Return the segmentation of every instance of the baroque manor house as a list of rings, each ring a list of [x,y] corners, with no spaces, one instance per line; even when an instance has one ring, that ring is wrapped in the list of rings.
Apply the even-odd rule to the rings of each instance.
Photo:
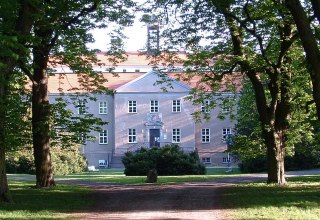
[[[192,83],[187,84],[174,80],[165,92],[162,85],[158,85],[159,77],[148,64],[145,56],[128,52],[128,61],[118,64],[114,70],[119,76],[114,76],[106,71],[108,66],[94,68],[99,71],[105,71],[104,76],[109,80],[103,85],[115,91],[114,94],[96,94],[96,101],[80,98],[78,100],[78,106],[69,105],[70,109],[76,114],[81,114],[85,111],[99,117],[107,123],[100,132],[90,134],[96,137],[95,141],[87,140],[82,147],[82,152],[88,160],[88,165],[98,167],[111,167],[115,168],[122,167],[121,158],[127,151],[134,151],[141,147],[159,147],[172,143],[177,144],[186,152],[197,150],[199,156],[203,163],[209,166],[227,166],[231,160],[229,154],[224,152],[227,148],[226,137],[233,132],[234,122],[228,119],[222,120],[216,118],[221,109],[216,108],[210,111],[211,119],[197,124],[192,117],[192,113],[196,111],[207,111],[204,106],[195,106],[189,101],[185,99],[191,90]],[[54,102],[58,96],[69,100],[73,88],[78,86],[77,76],[66,67],[56,68],[56,73],[49,78],[50,102]],[[109,63],[103,55],[98,53],[98,58],[105,63]],[[221,92],[221,96],[227,96],[231,94]],[[62,90],[65,96],[60,95]]]

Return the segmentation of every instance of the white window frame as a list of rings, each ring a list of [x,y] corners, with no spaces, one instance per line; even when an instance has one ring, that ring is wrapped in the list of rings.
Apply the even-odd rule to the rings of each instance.
[[[210,128],[203,128],[201,131],[201,139],[202,143],[210,143]]]
[[[177,128],[173,128],[175,129],[172,129],[172,143],[181,143],[181,129]]]
[[[129,100],[128,103],[128,113],[137,113],[137,101],[133,100]]]
[[[222,131],[222,141],[225,143],[227,140],[227,135],[232,134],[232,128],[223,128]]]
[[[231,157],[223,157],[222,159],[222,163],[231,163]],[[229,160],[229,161],[228,162],[228,160]]]
[[[172,100],[172,112],[181,112],[181,100],[179,99],[175,100]]]
[[[77,107],[78,111],[78,115],[83,115],[87,113],[86,108],[86,103],[87,103],[86,99],[78,99],[78,105]]]
[[[105,101],[100,101],[99,104],[99,114],[108,114],[108,103]]]
[[[202,159],[202,163],[207,164],[211,164],[212,162],[211,163],[211,158],[209,157],[203,157]]]
[[[108,165],[108,161],[106,160],[98,160],[99,166],[100,167],[107,167]]]
[[[157,100],[150,100],[150,113],[155,113],[159,112],[159,101]]]
[[[128,143],[137,143],[137,136],[136,129],[128,129]]]
[[[229,113],[231,111],[230,108],[231,107],[223,107],[222,110],[223,113]]]
[[[108,130],[102,130],[99,134],[99,144],[108,144]]]
[[[204,103],[205,104],[201,106],[201,112],[205,113],[209,113],[210,112],[209,108],[210,102],[209,100],[205,100]]]
[[[79,142],[80,140],[82,145],[83,143],[83,145],[87,144],[87,140],[86,135],[85,133],[81,133],[79,137]]]

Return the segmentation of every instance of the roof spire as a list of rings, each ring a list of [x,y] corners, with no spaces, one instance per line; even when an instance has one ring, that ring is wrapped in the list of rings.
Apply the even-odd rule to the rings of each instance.
[[[142,21],[146,22],[147,26],[147,53],[151,55],[156,55],[158,54],[160,50],[159,41],[160,36],[159,32],[159,24],[155,16],[154,15],[150,15],[146,14],[144,15],[143,16]]]

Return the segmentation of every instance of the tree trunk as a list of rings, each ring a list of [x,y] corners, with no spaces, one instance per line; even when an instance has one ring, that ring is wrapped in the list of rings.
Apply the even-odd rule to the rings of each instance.
[[[9,191],[5,166],[5,149],[3,145],[1,146],[0,147],[0,203],[3,202],[11,202],[11,199]]]
[[[282,138],[275,132],[268,132],[267,138],[267,162],[268,178],[267,182],[270,183],[276,183],[280,185],[284,185],[286,184],[285,175],[284,162],[285,152],[284,148],[283,143],[281,140]]]
[[[10,202],[11,198],[9,193],[9,189],[7,179],[5,161],[6,143],[5,138],[5,134],[6,108],[5,110],[6,102],[6,95],[7,91],[6,84],[5,79],[6,81],[5,72],[4,70],[2,73],[0,85],[0,203],[3,202]]]
[[[35,47],[33,50],[33,57],[34,69],[33,76],[32,99],[32,115],[33,143],[34,155],[36,171],[36,186],[40,188],[43,187],[50,187],[55,185],[53,174],[53,170],[51,158],[49,141],[50,139],[49,133],[50,125],[50,108],[48,96],[48,79],[47,68],[50,48],[43,42],[40,42],[43,44],[39,47]],[[43,37],[42,39],[46,39],[45,37],[50,36],[51,31],[45,31],[41,30],[35,32],[37,36]]]
[[[49,142],[49,123],[50,111],[47,90],[47,79],[43,79],[39,84],[33,84],[32,101],[32,117],[33,139],[34,157],[35,161],[36,173],[36,186],[40,188],[41,187],[50,187],[55,185],[53,174]]]
[[[313,33],[310,26],[309,20],[299,0],[286,0],[286,5],[292,15],[298,30],[299,35],[303,45],[306,56],[307,61],[309,65],[311,80],[312,78],[313,92],[313,96],[316,106],[318,120],[320,120],[320,61],[319,63],[320,57],[320,53],[315,35]],[[313,6],[317,16],[319,15],[319,11],[317,11],[319,4],[315,4],[316,1],[313,1]]]

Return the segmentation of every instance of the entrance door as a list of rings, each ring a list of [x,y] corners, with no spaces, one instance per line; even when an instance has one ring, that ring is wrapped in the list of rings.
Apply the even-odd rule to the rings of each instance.
[[[160,129],[150,129],[149,132],[149,139],[150,147],[160,147]]]

